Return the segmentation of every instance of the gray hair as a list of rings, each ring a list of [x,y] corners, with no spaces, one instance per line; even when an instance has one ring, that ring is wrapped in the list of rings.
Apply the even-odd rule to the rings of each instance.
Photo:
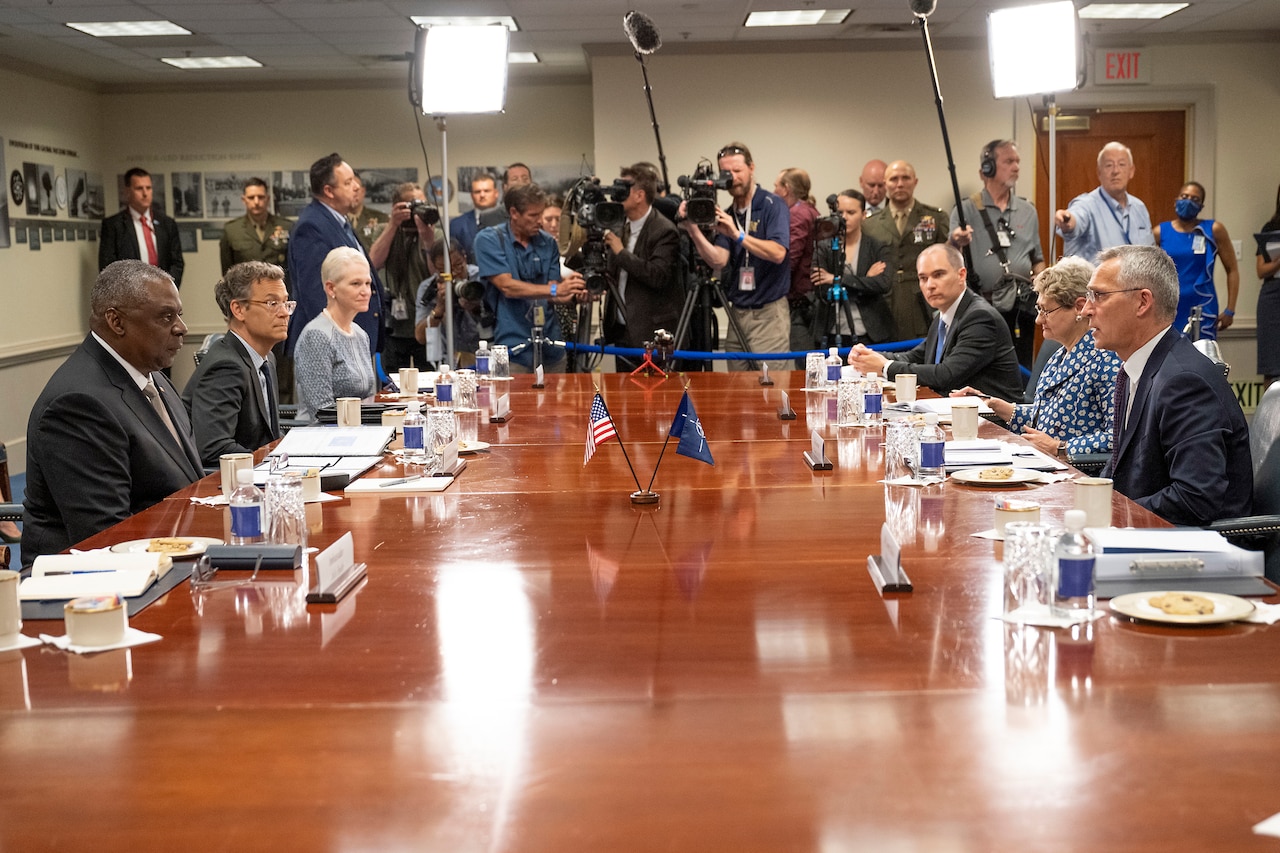
[[[247,261],[235,265],[229,268],[222,279],[217,282],[214,289],[215,300],[227,321],[232,320],[231,302],[236,301],[246,302],[251,298],[253,285],[260,280],[284,281],[284,270],[277,265],[261,261]]]
[[[1036,277],[1033,286],[1035,291],[1063,306],[1074,307],[1078,299],[1087,295],[1087,286],[1095,270],[1094,265],[1079,257],[1069,256],[1061,259],[1053,266],[1045,269]]]
[[[146,304],[150,298],[147,285],[154,281],[163,281],[173,284],[173,278],[163,270],[137,259],[126,259],[111,263],[101,271],[91,290],[91,319],[95,322],[101,322],[109,308],[134,309]]]
[[[919,257],[930,251],[941,251],[946,258],[950,269],[957,272],[966,266],[963,255],[960,251],[948,243],[936,243],[928,246],[920,252],[917,261],[917,268],[918,266]]]
[[[330,251],[322,263],[321,272],[322,282],[337,281],[341,273],[345,268],[358,262],[364,265],[366,270],[371,269],[368,260],[362,251],[349,246],[340,246]]]
[[[1176,314],[1180,295],[1177,270],[1170,256],[1159,247],[1143,245],[1122,245],[1103,250],[1098,256],[1099,265],[1114,260],[1119,260],[1117,281],[1121,288],[1147,289],[1152,292],[1156,309],[1162,318],[1171,320]]]
[[[1104,145],[1097,156],[1097,166],[1101,167],[1103,158],[1107,151],[1114,150],[1122,150],[1126,155],[1131,166],[1134,166],[1134,158],[1131,149],[1122,143],[1117,141],[1112,141]]]

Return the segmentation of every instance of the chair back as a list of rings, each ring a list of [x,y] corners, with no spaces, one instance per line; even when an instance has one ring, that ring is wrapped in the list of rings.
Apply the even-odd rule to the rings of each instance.
[[[1280,514],[1280,442],[1276,442],[1280,434],[1280,380],[1266,389],[1253,416],[1250,428],[1250,448],[1254,472],[1253,515]]]
[[[226,333],[212,333],[206,336],[198,350],[193,355],[195,365],[198,367],[204,357],[213,345],[223,338]]]

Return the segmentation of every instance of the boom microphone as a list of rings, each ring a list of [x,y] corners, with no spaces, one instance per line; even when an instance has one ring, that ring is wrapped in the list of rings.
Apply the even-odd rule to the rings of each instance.
[[[833,193],[827,196],[825,201],[829,208],[834,211],[838,205],[838,195]]]
[[[932,14],[936,8],[936,0],[909,0],[909,4],[912,12],[916,17],[926,18]]]
[[[654,22],[646,15],[635,10],[627,12],[624,16],[624,31],[633,48],[637,55],[651,55],[662,47],[662,41]],[[912,0],[913,4],[919,0]]]

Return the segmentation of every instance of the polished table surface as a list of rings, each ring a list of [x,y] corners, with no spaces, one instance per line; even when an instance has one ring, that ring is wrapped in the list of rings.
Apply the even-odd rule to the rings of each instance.
[[[877,485],[883,469],[879,431],[833,429],[822,397],[789,388],[798,421],[777,419],[779,391],[804,379],[801,371],[774,374],[778,388],[759,388],[754,374],[691,374],[690,389],[716,461],[714,468],[668,451],[655,484],[658,507],[631,507],[634,484],[615,442],[582,466],[592,377],[550,376],[544,391],[513,380],[511,422],[480,427],[491,447],[443,494],[360,495],[309,507],[312,545],[326,546],[350,529],[369,578],[338,606],[306,606],[306,572],[196,593],[185,583],[131,620],[134,627],[163,635],[161,642],[82,658],[45,648],[0,654],[0,850],[660,850],[975,851],[996,850],[1280,850],[1280,842],[1251,834],[1251,825],[1280,810],[1280,628],[1240,623],[1194,629],[1144,625],[1106,615],[1085,633],[1007,626],[993,617],[1001,608],[1000,544],[969,536],[991,526],[991,492],[954,483],[925,490]],[[646,484],[681,394],[681,382],[597,377],[641,481]],[[193,505],[186,498],[217,491],[213,477],[84,543],[94,547],[155,534],[225,535],[227,510]],[[865,569],[888,512],[907,538],[902,558],[915,592],[881,597]],[[825,430],[835,470],[814,474],[801,460],[812,425]],[[1064,483],[1020,490],[1043,503],[1045,519],[1059,524],[1073,489]],[[1151,526],[1162,522],[1117,495],[1115,523]],[[25,633],[62,633],[61,622],[28,623]],[[394,462],[369,476],[398,476]]]

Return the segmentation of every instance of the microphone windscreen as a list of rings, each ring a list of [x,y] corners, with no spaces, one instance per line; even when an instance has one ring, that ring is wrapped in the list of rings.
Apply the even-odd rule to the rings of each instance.
[[[634,10],[627,12],[624,16],[624,32],[637,54],[647,55],[655,53],[662,45],[661,38],[654,23],[647,15]]]
[[[936,7],[936,0],[909,0],[910,7],[913,14],[920,17],[927,17],[935,11]]]
[[[826,197],[826,203],[830,209],[836,209],[838,204],[838,198],[837,194],[832,193]]]

